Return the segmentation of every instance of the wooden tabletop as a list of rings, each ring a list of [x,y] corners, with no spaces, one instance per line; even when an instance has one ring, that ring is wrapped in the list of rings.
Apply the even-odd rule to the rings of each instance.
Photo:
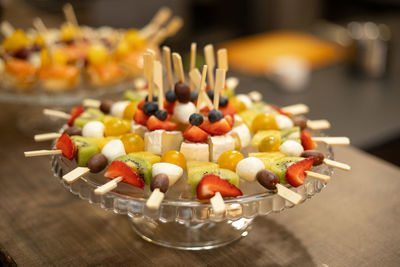
[[[213,250],[192,252],[170,249],[151,244],[141,239],[132,230],[127,216],[118,215],[87,203],[66,191],[52,175],[48,158],[24,158],[22,151],[47,146],[43,144],[35,144],[31,136],[24,136],[15,126],[15,108],[4,104],[0,117],[1,128],[0,135],[1,148],[0,197],[0,263],[15,264],[23,266],[41,266],[45,265],[68,266],[102,265],[169,266],[337,266],[396,266],[400,261],[400,233],[398,224],[400,220],[399,195],[397,191],[400,186],[400,169],[351,147],[334,149],[336,158],[351,165],[353,169],[350,173],[336,171],[330,184],[319,194],[299,206],[281,213],[257,218],[253,224],[248,236],[227,246]]]

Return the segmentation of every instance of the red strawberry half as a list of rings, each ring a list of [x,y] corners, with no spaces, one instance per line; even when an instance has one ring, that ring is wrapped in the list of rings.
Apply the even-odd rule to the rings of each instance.
[[[234,122],[234,118],[232,114],[232,116],[230,115],[225,115],[225,117],[224,117],[232,129]]]
[[[289,166],[286,172],[286,179],[289,184],[295,187],[302,185],[306,176],[305,170],[306,171],[311,169],[315,159],[314,157],[310,157],[300,161],[296,162]]]
[[[140,101],[138,105],[138,109],[142,110],[143,108],[143,106],[146,101],[145,99],[144,99]]]
[[[76,118],[82,113],[83,113],[85,109],[84,108],[83,106],[78,106],[74,108],[73,108],[71,112],[71,116],[67,123],[70,126],[72,126],[75,119]]]
[[[124,162],[118,161],[113,161],[110,165],[106,172],[104,176],[110,179],[114,179],[118,177],[122,177],[123,178],[122,182],[127,183],[140,188],[143,189],[144,187],[144,182],[135,171],[126,164]]]
[[[164,107],[166,111],[170,114],[173,114],[173,111],[175,106],[177,102],[178,101],[176,101],[172,103],[165,100],[164,101]]]
[[[316,146],[315,142],[312,140],[312,136],[311,135],[308,131],[304,130],[302,130],[301,133],[301,143],[305,151],[306,150],[311,150],[315,148]]]
[[[159,120],[156,116],[152,115],[147,121],[146,124],[147,128],[151,131],[156,130],[161,130],[172,131],[176,129],[177,125],[176,123],[167,120],[163,121]]]
[[[229,115],[234,116],[237,112],[237,110],[233,103],[229,102],[228,101],[228,105],[224,107],[220,107],[219,109],[223,114],[224,115]]]
[[[146,126],[146,123],[149,117],[140,109],[139,109],[135,112],[134,117],[134,121],[138,124]]]
[[[76,151],[75,150],[75,146],[71,138],[66,134],[62,134],[57,141],[55,145],[56,149],[60,149],[62,151],[62,155],[68,159],[71,160],[73,160],[75,156]]]
[[[202,142],[206,140],[209,134],[200,128],[196,126],[193,126],[189,125],[186,129],[183,134],[183,138],[191,142]]]
[[[204,121],[199,127],[208,133],[212,135],[222,135],[228,133],[231,129],[231,127],[227,120],[224,118],[216,122],[212,123],[210,121],[206,120],[204,120]]]
[[[216,175],[209,174],[204,176],[198,184],[196,188],[197,194],[197,199],[208,199],[214,196],[216,192],[220,192],[222,197],[233,197],[242,196],[243,194],[241,190],[227,181],[223,179]]]

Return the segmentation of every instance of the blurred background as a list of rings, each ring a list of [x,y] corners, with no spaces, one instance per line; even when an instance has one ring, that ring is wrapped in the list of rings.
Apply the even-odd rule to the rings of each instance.
[[[333,136],[350,136],[353,145],[400,166],[400,158],[397,154],[400,149],[400,74],[400,46],[398,37],[400,26],[400,0],[361,0],[355,1],[333,0],[305,0],[301,1],[285,0],[172,0],[160,1],[152,0],[140,1],[118,0],[77,0],[69,1],[74,7],[79,24],[96,27],[105,25],[120,28],[142,28],[161,6],[167,6],[184,19],[184,27],[173,37],[164,43],[187,57],[191,42],[197,42],[199,55],[204,45],[210,43],[229,48],[230,76],[236,76],[240,78],[239,92],[258,90],[263,94],[265,101],[279,105],[305,103],[311,107],[310,119],[328,119],[333,127],[326,133]],[[40,17],[48,27],[57,27],[64,22],[62,7],[67,1],[53,0],[1,0],[1,19],[9,21],[15,28],[31,28],[33,18]]]

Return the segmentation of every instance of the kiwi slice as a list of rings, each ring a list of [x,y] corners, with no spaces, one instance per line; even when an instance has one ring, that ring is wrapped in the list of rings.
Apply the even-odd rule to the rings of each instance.
[[[100,110],[94,108],[90,108],[86,110],[81,114],[74,120],[74,126],[78,126],[82,128],[87,123],[91,121],[100,121],[103,119],[104,115]]]
[[[214,174],[236,186],[240,185],[239,184],[239,176],[234,172],[230,170],[226,169],[219,168],[215,168],[215,169],[194,171],[192,179],[191,178],[192,190],[193,194],[196,194],[196,189],[197,185],[203,177],[204,175],[209,174]]]
[[[75,145],[77,149],[77,162],[79,166],[85,167],[87,164],[88,159],[95,154],[99,153],[99,151],[98,147],[95,142],[94,142],[89,138],[84,137],[80,136],[71,136],[71,138]]]
[[[282,143],[288,140],[292,140],[297,142],[301,144],[300,135],[300,129],[298,126],[290,128],[281,130],[281,143]]]
[[[270,169],[272,163],[282,158],[286,157],[286,155],[284,153],[280,152],[259,152],[255,153],[249,153],[248,157],[254,157],[258,158],[263,162],[266,169]]]
[[[138,102],[145,98],[147,94],[147,90],[139,91],[127,90],[124,95],[125,100],[136,101]]]
[[[149,162],[152,165],[161,161],[161,157],[155,154],[148,151],[142,151],[138,152],[133,152],[128,154],[132,155],[137,156],[142,158]]]
[[[272,163],[270,167],[270,170],[277,174],[280,180],[280,183],[285,184],[287,184],[286,177],[286,172],[289,166],[296,162],[303,160],[305,158],[299,157],[284,157]]]
[[[151,181],[152,175],[152,167],[150,163],[146,160],[138,156],[130,154],[126,155],[123,155],[118,157],[113,160],[118,161],[120,161],[125,163],[135,171],[144,181],[146,185],[149,185]]]

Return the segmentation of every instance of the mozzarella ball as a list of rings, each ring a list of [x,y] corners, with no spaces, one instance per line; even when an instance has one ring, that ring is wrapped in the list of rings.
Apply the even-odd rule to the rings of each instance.
[[[191,102],[187,102],[189,103],[177,103],[174,108],[173,117],[173,118],[182,123],[188,124],[189,122],[189,118],[192,114],[196,112],[196,106]]]
[[[103,137],[104,135],[104,128],[105,128],[103,123],[99,121],[91,121],[87,123],[86,123],[82,129],[82,136],[87,137]]]
[[[294,127],[294,124],[292,120],[288,117],[284,115],[278,114],[276,116],[275,114],[275,119],[279,128],[279,129],[283,129],[290,128]]]
[[[125,108],[129,105],[130,101],[120,101],[115,103],[111,106],[110,113],[111,115],[122,119],[123,115]]]
[[[259,159],[255,157],[249,157],[242,160],[237,164],[236,168],[236,172],[239,177],[250,182],[255,180],[257,172],[266,168],[265,167],[263,163],[260,159]]]
[[[180,167],[174,164],[162,162],[161,163],[157,163],[153,164],[152,169],[152,175],[153,179],[157,174],[163,173],[167,175],[169,180],[169,186],[171,186],[176,183],[176,182],[183,174],[183,169]]]
[[[279,149],[280,149],[280,151],[288,156],[295,156],[297,157],[301,155],[304,150],[302,145],[297,142],[292,140],[287,140],[289,141],[286,141],[282,144],[281,145]]]
[[[121,140],[117,139],[118,140],[112,140],[107,143],[103,148],[101,152],[107,159],[110,162],[119,156],[126,155],[126,154],[123,142]]]

